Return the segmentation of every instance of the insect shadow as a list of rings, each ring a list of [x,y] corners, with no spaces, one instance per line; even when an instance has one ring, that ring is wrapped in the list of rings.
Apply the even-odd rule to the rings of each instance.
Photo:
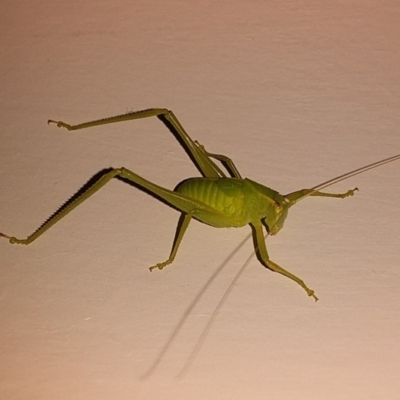
[[[250,238],[250,235],[247,235],[233,250],[207,280],[202,286],[194,298],[186,309],[168,338],[156,357],[154,361],[145,373],[139,378],[142,380],[146,380],[155,372],[180,332],[187,320],[210,286],[217,278],[221,274],[224,269]],[[202,344],[204,336],[204,333],[208,332],[212,322],[210,319],[206,326],[203,330],[203,334],[199,338],[196,345],[191,353],[178,377],[183,377],[192,363],[196,355]],[[215,316],[215,312],[211,315]]]

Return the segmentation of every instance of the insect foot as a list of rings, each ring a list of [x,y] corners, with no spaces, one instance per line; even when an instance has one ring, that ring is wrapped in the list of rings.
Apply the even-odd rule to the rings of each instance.
[[[172,263],[170,262],[172,261],[167,260],[167,261],[160,263],[157,264],[149,268],[149,269],[151,273],[154,269],[158,269],[161,270],[166,266]]]
[[[355,188],[351,190],[350,190],[343,195],[343,198],[350,197],[348,196],[353,196],[357,190],[358,191],[360,190],[357,187]]]
[[[9,240],[9,243],[14,244],[27,244],[25,239],[17,239],[16,237],[12,237],[2,233],[0,233],[0,237],[3,237]]]
[[[67,129],[68,130],[72,130],[72,126],[68,124],[61,121],[56,121],[49,119],[47,123],[49,124],[53,123],[57,125],[57,127],[63,127]]]
[[[314,290],[308,289],[307,287],[306,291],[308,295],[308,296],[313,297],[313,298],[316,302],[320,299],[313,293],[315,293]]]

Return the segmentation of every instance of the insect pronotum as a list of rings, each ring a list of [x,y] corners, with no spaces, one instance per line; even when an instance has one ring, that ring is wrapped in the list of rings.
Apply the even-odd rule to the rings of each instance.
[[[34,232],[25,239],[20,239],[0,232],[0,236],[8,239],[11,244],[30,244],[50,228],[100,189],[114,177],[119,177],[132,182],[138,187],[167,203],[182,213],[170,255],[168,259],[153,266],[149,270],[162,269],[173,262],[185,232],[192,218],[215,227],[241,227],[249,224],[252,229],[258,259],[264,266],[293,280],[305,290],[308,295],[318,300],[314,292],[300,278],[278,265],[269,258],[263,232],[263,226],[269,235],[276,235],[282,228],[290,207],[309,196],[329,197],[342,199],[354,195],[357,188],[336,194],[321,192],[322,189],[381,165],[400,159],[400,154],[388,158],[350,172],[308,189],[302,189],[285,195],[251,180],[242,177],[231,159],[223,155],[210,153],[200,144],[190,138],[172,111],[165,109],[148,109],[75,125],[71,125],[61,121],[47,121],[68,130],[76,130],[101,125],[156,116],[160,118],[174,134],[183,146],[203,177],[184,179],[173,191],[156,185],[124,167],[113,169],[103,175],[87,190],[63,206],[46,221]],[[213,161],[221,162],[229,176]]]

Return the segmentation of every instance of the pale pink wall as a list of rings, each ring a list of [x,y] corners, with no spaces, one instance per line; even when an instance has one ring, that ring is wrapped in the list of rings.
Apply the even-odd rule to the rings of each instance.
[[[315,304],[291,281],[268,271],[253,258],[219,312],[199,351],[198,340],[230,282],[252,252],[251,240],[233,254],[250,229],[217,230],[197,223],[191,224],[174,265],[161,272],[148,273],[148,267],[168,256],[179,214],[143,193],[115,180],[29,247],[11,246],[0,240],[0,397],[6,399],[175,399],[335,399],[396,399],[399,392],[400,345],[399,164],[394,163],[344,182],[331,189],[339,191],[358,186],[361,192],[349,200],[310,198],[293,209],[282,232],[267,242],[271,258],[302,278],[316,291],[321,300]],[[192,136],[213,151],[232,156],[242,174],[284,193],[316,184],[347,171],[400,152],[400,76],[400,7],[397,1],[251,1],[243,2],[213,1],[28,1],[15,0],[0,7],[1,57],[0,232],[23,237],[34,230],[95,173],[104,168],[124,166],[162,185],[173,188],[180,180],[198,174],[168,130],[156,118],[76,132],[62,131],[45,123],[50,118],[76,123],[153,106],[173,109]],[[222,271],[209,283],[219,267]]]

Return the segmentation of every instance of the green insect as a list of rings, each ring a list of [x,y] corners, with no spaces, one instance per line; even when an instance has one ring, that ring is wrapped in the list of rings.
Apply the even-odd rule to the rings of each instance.
[[[170,256],[166,261],[153,265],[150,269],[162,269],[173,262],[185,232],[192,218],[217,228],[251,226],[255,244],[255,250],[260,261],[266,267],[291,279],[300,285],[309,295],[318,300],[313,291],[301,279],[281,267],[270,259],[266,248],[263,227],[269,235],[276,235],[282,228],[290,207],[308,196],[316,196],[338,198],[344,198],[354,195],[356,188],[343,193],[336,194],[321,192],[320,190],[350,177],[387,163],[400,159],[400,154],[358,169],[323,183],[310,189],[304,189],[283,195],[272,189],[246,178],[242,178],[232,160],[224,155],[210,153],[200,144],[190,138],[172,111],[165,109],[148,109],[75,125],[70,125],[61,121],[47,121],[69,130],[76,130],[101,125],[156,116],[160,118],[174,134],[185,149],[203,177],[185,179],[173,190],[166,189],[151,182],[124,167],[113,169],[105,174],[85,192],[61,208],[32,234],[25,239],[21,239],[1,233],[0,235],[13,244],[30,244],[56,223],[100,189],[115,176],[133,182],[136,186],[183,213],[182,214]],[[224,173],[214,160],[220,161],[230,175]]]

